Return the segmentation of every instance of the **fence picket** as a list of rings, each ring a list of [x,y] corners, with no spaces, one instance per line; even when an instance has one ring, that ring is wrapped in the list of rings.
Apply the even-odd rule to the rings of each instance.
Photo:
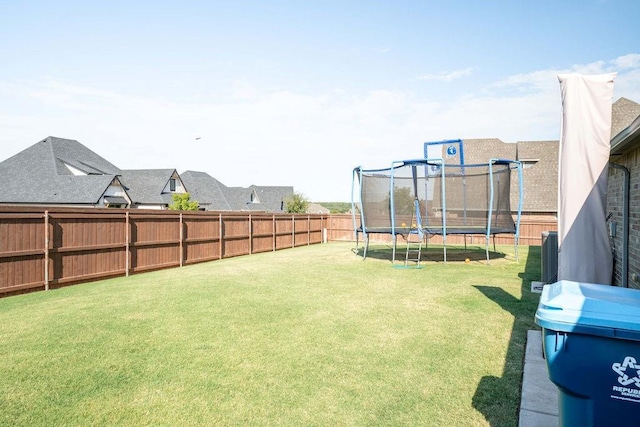
[[[331,241],[354,241],[353,222],[351,214],[268,214],[239,212],[202,212],[146,211],[134,209],[110,209],[2,206],[0,210],[0,224],[5,240],[0,239],[0,297],[30,290],[45,290],[62,285],[171,267],[241,255],[292,248]],[[520,245],[541,245],[541,232],[557,230],[555,217],[521,220]],[[513,244],[513,236],[498,236],[497,244]],[[390,235],[371,235],[372,241],[390,242]],[[454,244],[460,236],[449,236],[449,243]],[[432,241],[437,242],[438,236],[433,236]]]

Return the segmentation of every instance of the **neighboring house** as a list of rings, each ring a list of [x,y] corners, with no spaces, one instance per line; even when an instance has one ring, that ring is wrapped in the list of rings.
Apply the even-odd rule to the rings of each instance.
[[[610,230],[615,229],[615,235],[611,240],[614,251],[614,271],[613,284],[619,286],[626,286],[640,289],[640,202],[640,139],[640,104],[636,103],[625,98],[621,98],[613,104],[610,162],[618,166],[609,168],[607,199],[607,212],[612,215],[609,219]],[[624,219],[624,207],[628,203],[628,234],[625,234]],[[625,176],[629,181],[629,186],[625,186]],[[626,269],[623,262],[626,257],[628,264]],[[628,249],[628,255],[623,256]]]
[[[294,194],[292,186],[252,186],[248,188],[228,187],[204,172],[187,171],[181,177],[175,169],[145,169],[121,170],[77,141],[63,138],[48,137],[41,141],[0,163],[0,171],[3,177],[3,184],[0,188],[0,204],[22,205],[26,204],[80,207],[106,207],[158,209],[166,209],[173,201],[173,194],[191,193],[191,199],[197,201],[201,210],[284,212],[284,200]]]
[[[486,164],[492,159],[517,160],[522,161],[523,185],[522,218],[536,219],[552,217],[555,219],[557,214],[557,187],[558,141],[520,141],[516,143],[507,143],[495,138],[488,138],[484,139],[463,139],[464,164]],[[511,210],[516,213],[518,206],[518,178],[515,171],[512,175],[511,194]],[[459,162],[459,157],[447,162]]]
[[[122,170],[122,176],[121,180],[127,189],[132,202],[131,207],[149,209],[167,209],[169,205],[173,202],[173,194],[182,194],[187,192],[180,176],[175,169],[139,169],[135,170]]]
[[[181,174],[182,179],[191,196],[191,199],[197,201],[201,210],[215,210],[228,211],[233,210],[227,199],[226,194],[229,188],[205,172],[193,171],[188,170]]]
[[[611,154],[610,159],[611,164],[616,165],[609,168],[607,200],[607,209],[612,237],[611,241],[614,252],[614,273],[613,284],[620,286],[628,286],[640,289],[640,203],[636,203],[640,198],[640,104],[625,98],[621,98],[612,104]],[[531,218],[542,217],[557,217],[559,141],[520,141],[515,144],[505,143],[497,139],[465,139],[463,143],[465,164],[486,163],[491,158],[515,159],[522,162],[524,191],[523,210],[523,217]],[[517,184],[512,184],[512,210],[517,209]],[[624,209],[625,201],[629,208],[628,219],[628,234],[624,234]],[[629,179],[628,192],[625,192],[625,176]],[[628,247],[628,252],[625,257],[625,242]],[[624,258],[628,264],[625,271]]]
[[[271,212],[276,213],[285,211],[285,202],[287,198],[293,196],[294,192],[293,187],[289,186],[260,186],[252,185],[247,188],[230,188],[230,194],[229,196],[237,210],[245,210],[263,212]]]
[[[315,203],[310,203],[307,209],[306,213],[315,214],[329,214],[330,210],[319,204]]]
[[[523,217],[530,219],[546,219],[550,218],[557,219],[558,185],[558,159],[559,141],[518,141],[517,146],[517,159],[522,163],[523,185],[524,193],[522,209]],[[517,185],[512,185],[512,209],[517,209]]]
[[[499,139],[495,138],[486,138],[482,139],[463,139],[464,164],[486,164],[492,159],[499,159],[516,160],[517,154],[517,146],[513,143],[506,143]],[[459,162],[459,158],[455,158],[455,162]]]
[[[196,200],[200,205],[201,209],[219,211],[253,211],[277,213],[284,212],[286,199],[294,194],[293,186],[257,186],[253,185],[247,188],[239,187],[228,187],[204,172],[192,171],[187,171],[181,174],[186,187],[190,193],[192,200]]]
[[[116,167],[77,141],[50,136],[0,163],[0,173],[3,178],[3,183],[0,187],[0,204],[30,204],[81,207],[128,207],[131,201],[119,178],[120,170]]]

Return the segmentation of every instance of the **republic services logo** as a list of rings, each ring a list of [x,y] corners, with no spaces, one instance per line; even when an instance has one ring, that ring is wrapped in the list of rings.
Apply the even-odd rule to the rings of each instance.
[[[640,366],[634,357],[627,356],[622,363],[614,363],[612,366],[613,371],[619,375],[618,379],[618,383],[624,386],[627,386],[633,384],[640,389]]]

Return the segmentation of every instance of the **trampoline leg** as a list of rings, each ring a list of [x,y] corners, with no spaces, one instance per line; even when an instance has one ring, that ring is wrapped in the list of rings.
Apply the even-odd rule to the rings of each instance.
[[[485,246],[486,257],[487,265],[490,265],[489,246],[489,239],[490,238],[486,237]],[[495,244],[495,239],[494,242]]]
[[[428,255],[428,244],[429,238],[427,234],[425,232],[424,236],[425,240],[425,257],[429,256]]]
[[[395,264],[396,252],[397,235],[394,234],[392,237],[392,264]]]
[[[446,240],[446,236],[443,236],[443,260],[445,265],[447,261],[447,253]]]
[[[368,233],[365,239],[365,244],[363,254],[363,262],[366,258],[367,252],[369,244],[369,236]]]

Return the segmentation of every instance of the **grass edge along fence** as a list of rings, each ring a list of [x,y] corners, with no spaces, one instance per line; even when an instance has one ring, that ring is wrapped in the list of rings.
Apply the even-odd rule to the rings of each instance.
[[[193,212],[120,209],[26,207],[0,207],[0,297],[38,290],[44,290],[88,281],[221,259],[320,243],[326,240],[327,215],[317,214],[277,214],[245,212]]]
[[[254,212],[191,212],[124,209],[0,206],[0,297],[112,277],[190,264],[320,243],[326,241],[354,241],[352,214],[274,214]],[[541,232],[558,229],[555,219],[525,219],[521,223],[520,245],[541,245]],[[497,244],[513,244],[513,236],[499,238]],[[439,236],[434,236],[432,242],[439,243]],[[473,244],[473,236],[466,242]],[[451,241],[453,245],[464,241]]]
[[[557,231],[557,221],[554,215],[523,215],[520,222],[520,232],[518,244],[522,246],[541,246],[542,236],[543,231]],[[327,221],[328,241],[354,241],[353,220],[351,214],[330,214]],[[479,235],[447,235],[447,243],[452,245],[477,244],[485,244],[485,234]],[[499,245],[513,245],[514,241],[514,234],[499,234],[492,238],[492,243],[494,242]],[[375,233],[370,235],[370,242],[374,243],[392,243],[392,238],[390,234],[377,234]],[[428,235],[429,243],[439,244],[443,244],[442,235]],[[358,238],[362,243],[363,239],[361,231]],[[359,217],[356,217],[356,222],[359,227]]]

